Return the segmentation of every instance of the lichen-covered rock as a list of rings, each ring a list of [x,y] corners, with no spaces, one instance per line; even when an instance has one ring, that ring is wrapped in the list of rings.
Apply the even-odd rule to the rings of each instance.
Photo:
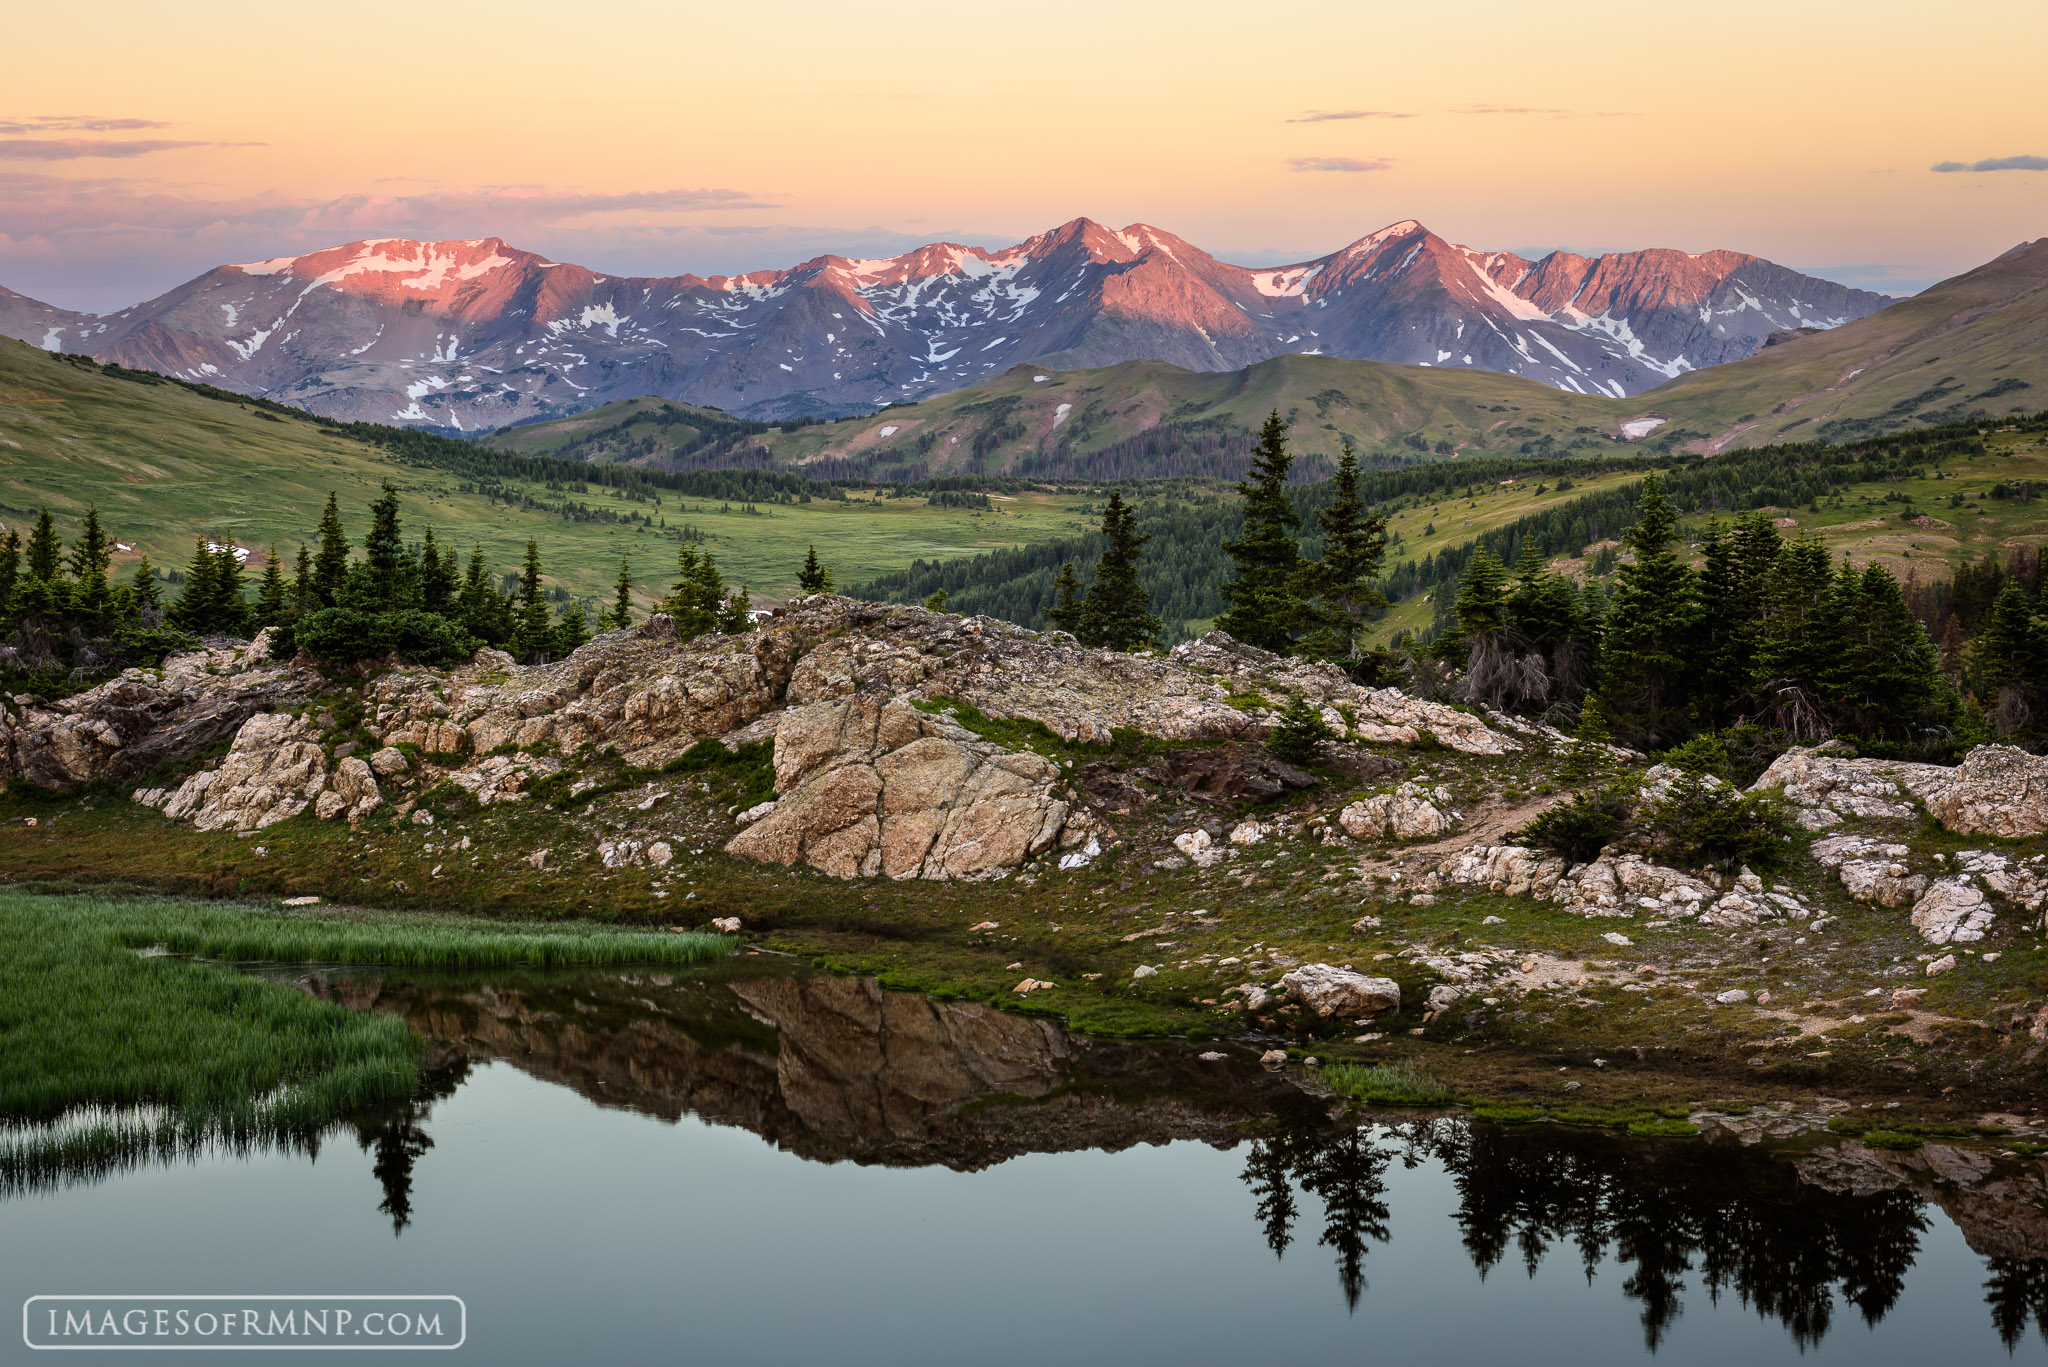
[[[342,808],[332,814],[337,817],[344,817],[353,823],[370,813],[382,803],[382,795],[371,764],[353,755],[340,760],[332,779],[332,792],[341,800]]]
[[[1981,834],[2016,839],[2048,834],[2048,757],[2036,756],[2010,746],[1990,745],[1975,747],[1955,770],[1947,771],[1948,781],[1924,794],[1928,812],[1947,829],[1964,834]]]
[[[670,617],[659,615],[636,627],[599,636],[562,661],[535,667],[518,667],[498,652],[480,652],[473,664],[452,671],[408,670],[385,676],[373,686],[371,731],[386,748],[409,742],[432,754],[470,753],[484,757],[509,746],[527,750],[550,745],[565,753],[587,744],[610,744],[633,765],[658,766],[704,738],[725,734],[752,720],[772,704],[777,684],[787,676],[790,641],[757,633],[742,637],[710,636],[680,642]]]
[[[1983,893],[1965,878],[1947,878],[1934,882],[1913,906],[1911,921],[1915,929],[1930,943],[1960,943],[1980,940],[1995,918]]]
[[[248,646],[171,655],[158,670],[130,669],[94,688],[50,704],[31,703],[0,723],[0,781],[18,777],[52,790],[65,791],[105,778],[123,785],[162,762],[186,759],[233,735],[252,715],[295,706],[319,687],[318,673],[271,659],[267,630]]]
[[[189,817],[194,826],[202,830],[234,829],[244,831],[262,829],[301,813],[327,785],[326,759],[310,724],[282,712],[254,716],[243,724],[217,770],[196,774],[164,799],[162,809],[167,817]]]
[[[1295,969],[1282,976],[1281,986],[1291,997],[1320,1018],[1364,1019],[1399,1011],[1401,1002],[1400,986],[1393,979],[1373,976],[1323,963],[1312,963]]]
[[[1946,773],[1941,767],[1843,758],[1811,749],[1795,748],[1778,757],[1752,786],[1751,791],[1778,789],[1793,807],[1796,820],[1808,830],[1820,830],[1840,824],[1846,818],[1905,820],[1918,815],[1912,799],[1918,786],[1932,781],[1929,772]]]
[[[1440,867],[1441,877],[1454,884],[1480,887],[1497,894],[1547,898],[1566,872],[1566,861],[1559,857],[1522,846],[1475,846],[1455,854]]]
[[[1847,818],[1904,820],[1917,816],[1916,799],[1936,821],[1954,832],[2024,838],[2048,833],[2048,757],[2034,756],[2010,746],[1976,746],[1958,767],[1846,758],[1796,748],[1777,758],[1752,789],[1779,788],[1794,805],[1800,823],[1813,831],[1837,825]]]
[[[1041,756],[1013,752],[981,740],[957,724],[865,689],[851,697],[793,708],[778,727],[774,754],[779,796],[775,809],[734,836],[724,848],[735,856],[789,865],[801,862],[838,877],[885,875],[892,878],[977,879],[1002,876],[1057,845],[1072,808],[1056,793],[1060,771]]]
[[[1338,824],[1355,839],[1413,839],[1440,835],[1451,829],[1461,817],[1451,809],[1447,790],[1440,787],[1430,792],[1413,783],[1404,783],[1398,789],[1354,802],[1343,808],[1338,817]]]
[[[1904,861],[1910,856],[1909,847],[1865,837],[1845,835],[1825,838],[1814,843],[1811,852],[1819,864],[1836,870],[1845,889],[1856,899],[1889,907],[1909,906],[1919,899],[1928,886],[1928,877],[1914,873]]]

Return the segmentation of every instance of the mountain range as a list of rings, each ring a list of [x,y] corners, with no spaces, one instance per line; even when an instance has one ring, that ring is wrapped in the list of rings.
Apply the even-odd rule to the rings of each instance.
[[[1685,374],[1750,356],[1773,337],[1836,328],[1893,302],[1740,253],[1656,249],[1588,257],[1559,250],[1537,259],[1453,245],[1412,220],[1390,225],[1324,257],[1279,268],[1230,265],[1165,231],[1142,224],[1116,230],[1079,218],[999,252],[942,242],[886,259],[817,258],[785,270],[706,278],[609,276],[526,252],[495,238],[440,242],[372,238],[300,256],[218,267],[150,301],[107,315],[76,314],[0,289],[0,332],[43,347],[256,394],[336,418],[475,431],[568,414],[637,395],[670,399],[764,420],[855,415],[973,385],[1024,363],[1074,370],[1148,359],[1196,372],[1229,372],[1283,355],[1304,354],[1516,375],[1568,393],[1626,398]]]

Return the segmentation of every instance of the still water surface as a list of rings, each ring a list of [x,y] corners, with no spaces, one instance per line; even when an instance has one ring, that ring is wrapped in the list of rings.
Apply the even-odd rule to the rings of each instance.
[[[310,979],[309,988],[359,1007],[402,1013],[433,1040],[434,1094],[407,1112],[330,1133],[314,1152],[213,1156],[0,1199],[0,1287],[15,1303],[33,1293],[456,1293],[470,1308],[465,1360],[483,1363],[1236,1363],[1279,1358],[1326,1362],[1969,1364],[2048,1360],[2048,1270],[2041,1165],[1936,1159],[1974,1183],[1941,1182],[1924,1155],[1897,1159],[1838,1144],[1793,1163],[1752,1149],[1426,1121],[1358,1129],[1254,1066],[1071,1039],[1050,1025],[828,979],[625,977],[517,981]],[[242,1364],[304,1359],[260,1352],[217,1356]],[[0,1362],[31,1360],[15,1339]]]

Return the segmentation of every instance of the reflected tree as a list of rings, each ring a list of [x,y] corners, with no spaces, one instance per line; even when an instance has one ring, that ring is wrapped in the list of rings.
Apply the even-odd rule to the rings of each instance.
[[[1990,1278],[1985,1284],[1987,1303],[1991,1309],[1994,1325],[2009,1353],[2016,1353],[2023,1338],[2030,1316],[2043,1343],[2048,1343],[2048,1259],[2027,1259],[1995,1256],[1986,1259]]]
[[[1279,1258],[1293,1240],[1293,1225],[1299,1214],[1295,1188],[1316,1197],[1324,1207],[1324,1230],[1318,1243],[1335,1251],[1341,1289],[1354,1312],[1365,1287],[1364,1263],[1369,1241],[1386,1242],[1390,1236],[1384,1174],[1396,1151],[1379,1143],[1369,1132],[1354,1128],[1329,1129],[1298,1117],[1283,1118],[1276,1132],[1252,1143],[1241,1178],[1256,1197],[1256,1214],[1268,1245]]]

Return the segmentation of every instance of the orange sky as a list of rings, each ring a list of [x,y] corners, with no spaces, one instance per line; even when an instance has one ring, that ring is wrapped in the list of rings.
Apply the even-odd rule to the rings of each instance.
[[[997,7],[755,0],[747,5],[467,3],[330,6],[107,0],[92,6],[14,6],[0,119],[0,283],[69,307],[120,307],[210,266],[371,235],[496,236],[615,272],[709,273],[787,264],[825,250],[876,255],[937,237],[1003,244],[1075,216],[1162,225],[1229,259],[1262,264],[1321,254],[1390,221],[1414,216],[1455,241],[1493,248],[1734,247],[1870,288],[1910,289],[2048,232],[2048,110],[2037,67],[2048,46],[2048,5],[1997,0],[1545,5],[1073,3]],[[1933,165],[2010,158],[2045,168],[1936,172]]]

